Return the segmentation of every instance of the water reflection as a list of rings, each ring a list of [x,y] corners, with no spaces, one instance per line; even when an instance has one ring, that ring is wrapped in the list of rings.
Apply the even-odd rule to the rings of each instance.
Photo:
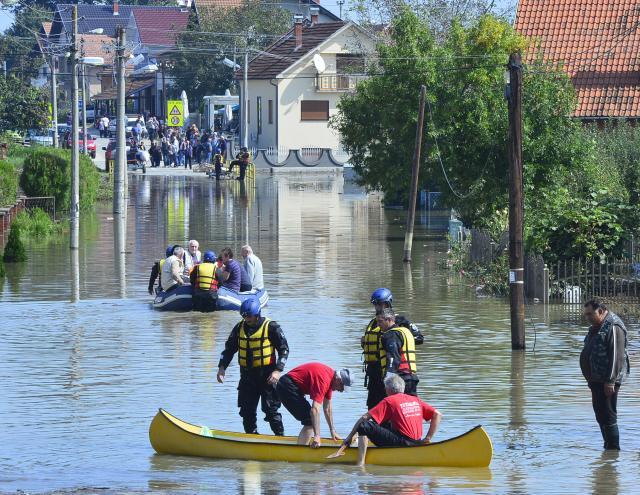
[[[71,278],[71,302],[74,303],[78,302],[80,299],[80,272],[79,253],[79,249],[70,249]]]
[[[122,299],[126,298],[126,274],[127,270],[126,257],[126,243],[127,221],[127,216],[126,211],[120,214],[114,213],[113,223],[114,233],[113,231],[114,243],[114,253],[113,257],[116,275],[116,279],[118,282],[119,294]]]
[[[595,495],[616,495],[620,493],[618,468],[620,455],[619,451],[604,451],[601,455],[598,460],[593,462],[591,466],[593,473],[591,494]]]

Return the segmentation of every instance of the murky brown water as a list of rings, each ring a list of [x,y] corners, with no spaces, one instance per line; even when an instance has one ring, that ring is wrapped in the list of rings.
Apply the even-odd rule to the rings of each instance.
[[[190,178],[133,177],[126,229],[105,212],[82,220],[82,248],[72,264],[67,240],[29,246],[30,262],[23,267],[9,266],[0,294],[0,417],[0,490],[38,492],[102,487],[101,494],[124,490],[174,493],[307,494],[360,493],[638,493],[640,459],[638,326],[630,328],[633,373],[621,393],[619,404],[623,451],[619,457],[602,455],[601,440],[577,361],[585,328],[575,308],[528,306],[528,351],[523,355],[510,353],[508,306],[504,300],[478,299],[473,292],[449,281],[436,267],[447,246],[418,233],[411,267],[402,264],[402,230],[394,212],[385,212],[377,201],[342,185],[341,180],[316,180],[280,177],[259,179],[257,188]],[[361,382],[359,337],[372,312],[367,299],[372,289],[383,284],[393,289],[397,309],[417,322],[427,337],[418,351],[421,395],[446,415],[438,438],[450,438],[482,422],[494,441],[495,455],[491,468],[479,470],[356,467],[209,460],[155,455],[147,438],[148,425],[159,406],[186,420],[226,429],[242,429],[235,405],[238,368],[233,364],[224,387],[215,382],[217,360],[227,335],[239,316],[228,312],[213,315],[154,313],[146,290],[149,268],[169,243],[183,243],[191,237],[216,250],[229,245],[237,250],[247,238],[263,261],[271,299],[267,314],[281,323],[291,346],[290,368],[311,359],[358,369]],[[335,397],[335,421],[343,435],[364,409],[365,392],[361,385]],[[297,423],[284,412],[287,433],[297,433]]]

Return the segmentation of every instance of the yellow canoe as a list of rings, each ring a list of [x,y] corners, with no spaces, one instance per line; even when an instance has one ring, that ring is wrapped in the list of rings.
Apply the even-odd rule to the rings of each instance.
[[[347,448],[344,456],[334,459],[327,459],[339,446],[339,442],[323,439],[321,448],[314,449],[296,444],[297,437],[280,437],[269,435],[257,435],[214,430],[184,422],[161,408],[150,425],[149,438],[154,450],[160,454],[168,454],[243,460],[329,463],[357,463],[357,446]],[[478,426],[457,437],[423,446],[399,448],[377,448],[371,445],[367,453],[366,463],[374,465],[395,466],[485,467],[490,466],[493,450],[491,440],[482,426]]]

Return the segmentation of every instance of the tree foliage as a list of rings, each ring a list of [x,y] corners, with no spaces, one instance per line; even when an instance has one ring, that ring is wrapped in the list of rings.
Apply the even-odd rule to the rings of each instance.
[[[14,204],[16,200],[18,183],[18,177],[14,166],[8,162],[0,159],[0,207],[2,207]]]
[[[12,76],[5,79],[0,77],[0,133],[11,130],[23,132],[32,128],[38,129],[47,127],[48,121],[48,98],[45,90],[33,87],[26,82]]]
[[[175,80],[176,95],[184,89],[192,100],[199,101],[205,95],[221,94],[233,84],[233,70],[223,65],[220,61],[225,58],[234,59],[234,52],[238,54],[238,64],[242,64],[242,57],[246,49],[255,50],[263,49],[269,45],[279,36],[287,32],[290,27],[290,13],[277,6],[257,0],[246,0],[239,8],[225,11],[221,9],[210,10],[202,9],[198,23],[193,15],[188,30],[180,36],[178,43],[178,52],[171,54],[172,65],[169,72]],[[229,33],[246,33],[246,36],[233,36]],[[255,51],[251,51],[250,58],[255,56]]]

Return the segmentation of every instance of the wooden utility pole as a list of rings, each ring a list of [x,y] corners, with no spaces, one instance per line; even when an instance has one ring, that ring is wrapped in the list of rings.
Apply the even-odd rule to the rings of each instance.
[[[420,91],[420,97],[418,118],[413,159],[413,163],[411,185],[407,219],[405,235],[403,261],[406,262],[411,262],[411,256],[415,218],[416,203],[417,199],[419,171],[422,141],[426,92],[426,86],[422,85]]]
[[[116,155],[114,175],[114,184],[113,213],[122,214],[126,211],[126,180],[127,168],[126,145],[126,126],[125,103],[126,99],[125,86],[125,51],[126,33],[124,28],[119,27],[117,34],[116,60],[117,82],[116,140]]]
[[[77,5],[73,5],[73,24],[71,54],[72,103],[72,121],[71,144],[72,153],[71,162],[71,195],[70,216],[71,226],[70,245],[71,249],[79,249],[79,229],[78,227],[79,219],[79,147],[78,143],[79,137],[79,122],[78,109],[79,105],[78,82],[77,38],[78,32]]]
[[[513,350],[525,349],[524,279],[523,221],[524,217],[522,143],[522,67],[521,54],[511,54],[508,65],[509,81],[507,96],[508,102],[509,128],[509,146],[508,150],[509,168],[509,245],[510,267],[509,277],[510,297],[511,329],[511,341]]]

